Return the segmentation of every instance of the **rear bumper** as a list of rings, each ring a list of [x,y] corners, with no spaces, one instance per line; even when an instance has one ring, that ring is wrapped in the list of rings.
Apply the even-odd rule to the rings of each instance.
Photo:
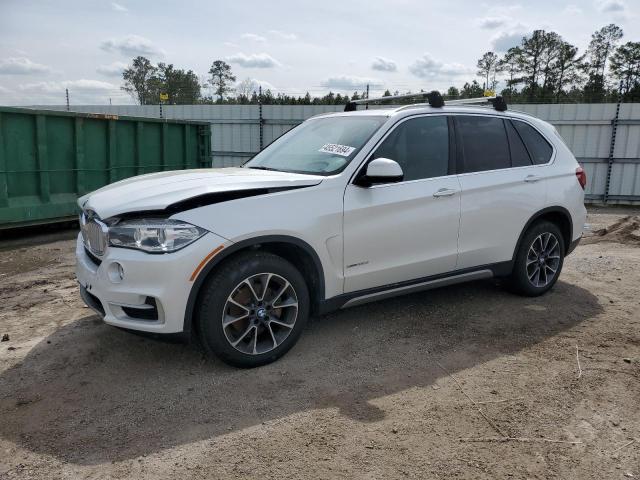
[[[192,244],[177,252],[156,255],[130,249],[108,248],[106,253],[99,263],[87,254],[80,234],[78,238],[76,248],[76,273],[80,288],[80,293],[85,303],[103,318],[106,324],[128,329],[156,333],[178,333],[183,331],[187,301],[193,284],[190,278],[193,272],[208,254],[218,246],[228,242],[215,234],[209,233]],[[124,278],[120,281],[114,281],[113,268],[115,261],[123,266]]]

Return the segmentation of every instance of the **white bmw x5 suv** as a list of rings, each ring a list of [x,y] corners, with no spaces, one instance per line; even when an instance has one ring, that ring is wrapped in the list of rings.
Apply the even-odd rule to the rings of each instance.
[[[81,232],[77,241],[77,275],[83,300],[111,325],[145,332],[197,334],[206,349],[231,365],[253,367],[274,361],[296,344],[309,316],[390,296],[488,277],[508,277],[507,284],[518,293],[530,296],[542,295],[556,283],[565,257],[579,243],[586,214],[584,203],[585,174],[552,125],[527,115],[485,108],[412,105],[399,108],[357,111],[315,116],[285,134],[241,167],[154,173],[120,181],[80,198]]]

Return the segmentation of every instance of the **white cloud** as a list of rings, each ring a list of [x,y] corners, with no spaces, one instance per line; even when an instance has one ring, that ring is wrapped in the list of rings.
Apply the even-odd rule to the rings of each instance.
[[[564,14],[571,15],[578,15],[583,13],[583,10],[579,7],[573,4],[568,4],[563,11]]]
[[[371,66],[371,68],[374,70],[390,72],[397,72],[397,65],[395,61],[382,57],[376,56]]]
[[[11,75],[18,75],[41,74],[50,72],[52,70],[47,66],[33,62],[27,58],[23,57],[10,57],[0,61],[0,74]]]
[[[262,43],[266,42],[266,38],[262,36],[252,33],[245,33],[241,35],[241,39],[249,40]]]
[[[486,4],[486,3],[481,6],[485,8],[484,12],[487,16],[492,17],[507,16],[511,16],[519,12],[522,12],[524,8],[523,5],[514,3],[510,5],[500,4]]]
[[[257,94],[259,87],[262,87],[263,92],[269,90],[273,93],[277,93],[277,89],[274,85],[267,81],[249,77],[244,80],[240,82],[236,83],[234,87],[238,93],[242,93],[246,94],[250,96],[254,90]]]
[[[626,3],[622,0],[596,0],[596,6],[599,11],[603,13],[623,13],[626,8]]]
[[[293,33],[284,32],[279,30],[269,30],[268,32],[269,34],[280,38],[280,39],[287,40],[295,40],[297,39],[297,35]]]
[[[269,90],[273,93],[277,92],[278,90],[274,85],[267,81],[258,79],[253,79],[254,82],[261,87],[262,87],[263,91]]]
[[[79,79],[81,80],[73,80],[57,82],[39,82],[23,84],[18,87],[21,91],[37,93],[51,93],[62,92],[67,88],[71,91],[77,91],[85,93],[92,93],[107,92],[115,90],[119,87],[110,83],[97,80]]]
[[[409,66],[409,71],[416,76],[420,78],[429,78],[434,79],[454,76],[468,74],[474,71],[458,63],[445,63],[432,57],[430,54],[426,53]]]
[[[321,83],[322,86],[327,88],[339,90],[353,90],[366,88],[367,84],[372,88],[382,87],[383,83],[380,79],[362,77],[347,75],[341,75],[330,77]]]
[[[281,63],[267,53],[250,54],[248,55],[241,52],[237,54],[226,57],[226,61],[230,63],[234,63],[246,68],[272,68],[281,66]]]
[[[123,55],[128,56],[136,56],[140,55],[145,56],[163,55],[165,53],[160,49],[147,38],[137,35],[132,34],[122,37],[106,40],[101,44],[101,48],[106,51],[113,52],[118,52]]]
[[[522,41],[522,38],[530,34],[532,32],[526,26],[519,24],[513,30],[500,32],[492,37],[491,42],[494,51],[499,52],[506,52],[511,48],[520,45]]]
[[[65,98],[65,89],[68,89],[71,103],[76,105],[89,104],[107,104],[111,98],[117,104],[132,104],[133,98],[121,90],[118,85],[98,80],[84,79],[78,80],[71,80],[27,83],[15,86],[12,92],[0,95],[7,99],[3,102],[14,105],[27,105],[64,104]]]
[[[121,12],[128,12],[128,9],[122,5],[118,3],[112,1],[111,6],[114,11]]]
[[[480,27],[484,29],[493,29],[507,25],[510,21],[509,17],[503,16],[489,16],[478,19],[477,22]]]
[[[117,61],[107,65],[102,65],[97,68],[96,72],[106,76],[113,76],[117,77],[122,75],[123,70],[129,66],[123,62],[117,62]]]
[[[239,48],[239,45],[236,44],[231,42],[223,42],[223,45],[232,48]]]
[[[5,94],[11,93],[10,92],[10,90],[6,88],[1,85],[0,86],[0,93]]]

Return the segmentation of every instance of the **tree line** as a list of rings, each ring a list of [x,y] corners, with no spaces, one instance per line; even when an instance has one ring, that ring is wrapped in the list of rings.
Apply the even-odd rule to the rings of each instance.
[[[506,86],[501,93],[512,101],[535,102],[598,102],[615,100],[619,94],[630,100],[640,100],[640,42],[630,41],[620,45],[623,34],[622,28],[614,24],[610,24],[593,33],[588,48],[581,55],[578,48],[565,40],[558,33],[538,30],[523,38],[520,45],[511,48],[501,57],[491,51],[484,53],[477,63],[477,75],[483,80],[483,87],[495,90],[499,78],[503,79]],[[480,85],[466,84],[467,89],[477,89]],[[456,94],[455,87],[447,93]]]
[[[504,85],[500,92],[511,103],[607,102],[614,101],[621,95],[625,101],[640,101],[640,42],[620,43],[624,35],[622,29],[614,24],[609,24],[593,33],[586,51],[582,53],[555,31],[535,30],[501,56],[492,51],[485,52],[477,62],[477,79],[465,82],[461,88],[452,85],[447,91],[445,98],[470,98],[482,96],[486,90],[496,90],[499,85]],[[366,98],[366,92],[355,92],[351,95],[330,92],[322,97],[309,95],[297,96],[263,90],[255,81],[248,78],[238,83],[229,64],[221,60],[214,61],[209,70],[209,76],[203,85],[192,70],[177,69],[171,64],[159,63],[155,66],[146,57],[138,56],[124,72],[122,89],[130,94],[142,105],[159,103],[162,95],[163,103],[172,104],[344,104],[351,100]],[[385,90],[385,96],[409,93]],[[213,95],[203,95],[203,88],[211,87]]]

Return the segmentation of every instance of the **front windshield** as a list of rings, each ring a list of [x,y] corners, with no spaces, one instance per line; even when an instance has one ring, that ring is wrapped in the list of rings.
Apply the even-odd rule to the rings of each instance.
[[[351,161],[362,147],[375,132],[388,118],[383,116],[370,116],[336,116],[308,120],[278,139],[243,166],[247,168],[253,168],[303,173],[328,175],[340,171]]]

